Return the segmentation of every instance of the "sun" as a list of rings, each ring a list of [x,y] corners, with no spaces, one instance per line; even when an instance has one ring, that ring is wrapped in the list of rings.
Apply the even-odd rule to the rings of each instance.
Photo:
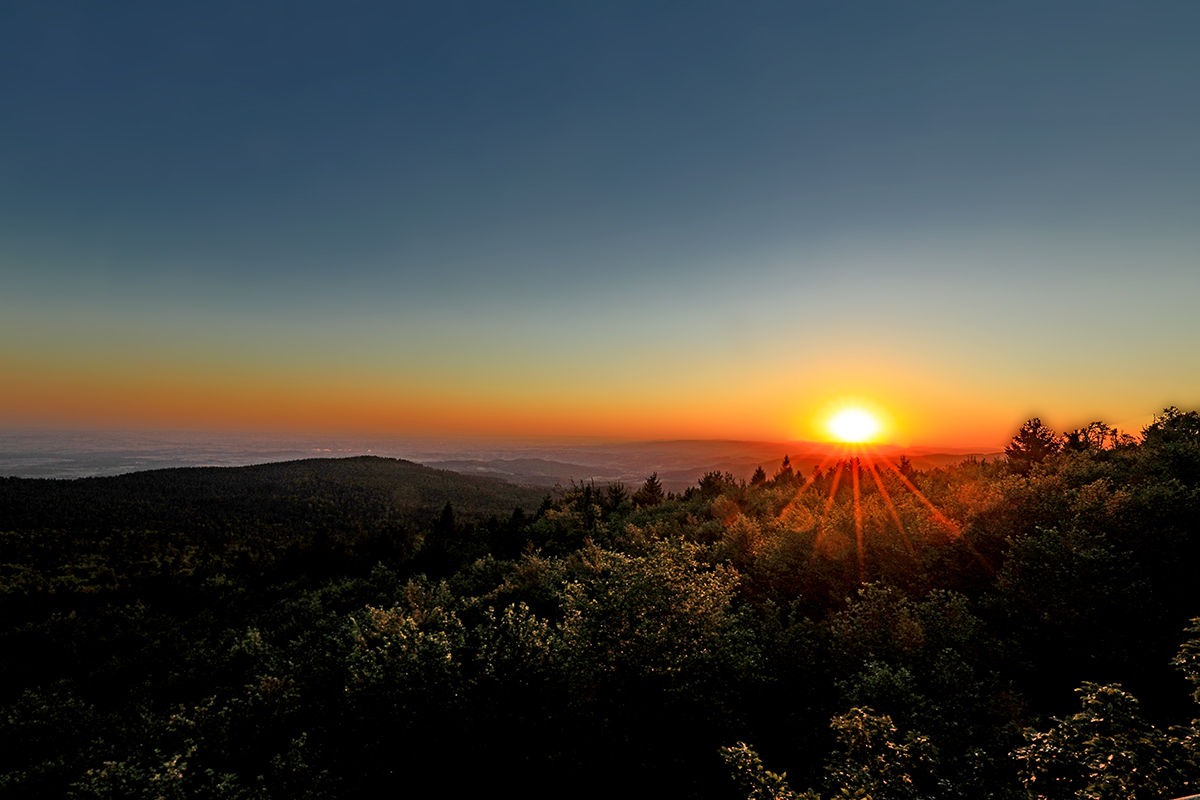
[[[835,440],[846,443],[863,443],[871,440],[882,430],[882,425],[876,416],[861,408],[848,408],[838,412],[829,421],[827,427]]]

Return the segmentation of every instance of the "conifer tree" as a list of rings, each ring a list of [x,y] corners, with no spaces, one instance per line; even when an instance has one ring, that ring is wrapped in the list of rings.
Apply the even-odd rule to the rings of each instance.
[[[657,472],[654,472],[644,483],[633,498],[636,505],[643,507],[655,506],[661,504],[664,499],[664,493],[663,488],[657,476]]]
[[[1032,418],[1023,425],[1005,450],[1011,469],[1021,474],[1027,474],[1035,464],[1041,463],[1059,451],[1061,443],[1054,431],[1042,424],[1039,418]]]

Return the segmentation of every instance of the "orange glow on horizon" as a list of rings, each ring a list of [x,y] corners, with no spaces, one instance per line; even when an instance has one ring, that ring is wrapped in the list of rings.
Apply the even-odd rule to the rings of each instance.
[[[368,373],[353,365],[312,372],[282,362],[266,366],[150,356],[133,352],[109,359],[14,357],[0,351],[0,373],[6,377],[6,390],[0,398],[0,426],[36,427],[324,431],[340,431],[372,434],[474,436],[596,436],[635,440],[704,439],[798,443],[818,453],[827,444],[908,447],[913,445],[1002,449],[1026,417],[997,402],[990,405],[941,391],[922,397],[888,374],[886,390],[872,386],[865,376],[859,386],[818,393],[791,375],[772,374],[771,380],[715,382],[712,387],[652,381],[632,388],[618,382],[568,381],[554,384],[533,380],[500,380],[493,376],[436,376],[417,371]],[[875,433],[832,431],[829,423],[842,412],[856,409],[877,422]],[[869,398],[887,393],[887,407]]]
[[[860,397],[844,397],[839,400],[825,405],[813,420],[813,431],[819,439],[853,448],[860,445],[883,444],[897,433],[896,420],[890,409],[886,409],[871,401]]]
[[[837,441],[845,443],[864,443],[870,441],[879,434],[882,427],[878,419],[869,412],[861,408],[847,408],[837,413],[827,424],[827,428]]]

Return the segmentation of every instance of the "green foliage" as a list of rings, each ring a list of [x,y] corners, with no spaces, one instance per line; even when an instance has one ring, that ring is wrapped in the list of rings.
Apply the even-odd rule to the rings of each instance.
[[[0,775],[0,794],[6,797],[37,796],[50,796],[62,791],[64,774],[74,774],[103,747],[98,740],[102,730],[103,718],[92,704],[82,701],[68,683],[62,682],[43,688],[25,689],[8,708],[0,709],[0,752],[7,767],[5,773]]]
[[[1019,474],[1027,474],[1035,464],[1040,464],[1060,450],[1061,443],[1056,434],[1041,423],[1039,418],[1032,418],[1024,424],[1007,447],[1005,451],[1010,467]]]
[[[465,643],[465,631],[461,622],[453,612],[435,604],[404,607],[398,605],[386,610],[369,606],[349,618],[353,648],[349,656],[349,686],[354,687],[387,684],[407,692],[418,693],[440,689],[455,683],[461,668],[461,658]]]
[[[1190,624],[1185,633],[1190,636],[1184,642],[1172,663],[1180,669],[1195,688],[1193,696],[1196,702],[1200,704],[1200,616],[1192,619]]]
[[[786,780],[786,774],[777,774],[765,769],[757,753],[748,745],[742,741],[732,746],[720,748],[721,755],[736,781],[748,800],[819,800],[814,793],[809,792],[799,795],[792,791]]]
[[[1081,798],[1088,800],[1158,800],[1192,793],[1197,773],[1196,755],[1179,740],[1147,724],[1141,717],[1136,700],[1117,685],[1101,685],[1085,682],[1078,690],[1082,709],[1071,717],[1055,720],[1055,726],[1045,733],[1026,731],[1027,744],[1015,752],[1021,766],[1021,777],[1031,799],[1042,800]]]
[[[185,750],[169,754],[157,751],[143,760],[116,761],[106,762],[98,769],[89,769],[82,779],[72,786],[71,796],[75,798],[115,798],[137,800],[185,800],[199,796],[238,800],[260,796],[257,792],[240,786],[236,775],[230,774],[218,775],[209,770],[199,773],[190,765],[197,748],[191,743]]]
[[[773,475],[772,480],[773,484],[783,486],[791,485],[795,480],[795,475],[794,470],[791,464],[789,455],[785,455],[781,463],[779,470]]]
[[[1189,790],[1200,734],[1183,709],[1176,660],[1200,700],[1200,632],[1192,573],[1200,555],[1200,508],[1194,415],[1167,408],[1138,443],[1099,424],[1077,431],[1068,448],[1035,461],[1033,441],[1019,436],[1029,467],[975,461],[930,471],[843,461],[803,483],[783,467],[774,479],[744,481],[713,471],[679,497],[667,499],[655,474],[633,496],[621,485],[574,484],[523,505],[507,490],[384,459],[308,462],[233,470],[164,471],[101,481],[0,481],[0,690],[0,793],[5,797],[200,796],[318,798],[394,793],[411,776],[441,775],[464,795],[517,787],[528,796],[629,792],[689,797],[727,797],[731,769],[748,797],[795,797],[788,785],[824,786],[828,797],[1016,800],[1032,786],[1034,797],[1136,797]],[[1083,711],[1071,717],[1072,689],[1087,681]],[[1052,717],[1051,730],[1036,734],[1029,727]],[[1115,684],[1134,688],[1145,711]]]
[[[608,508],[612,511],[619,511],[631,499],[628,491],[624,484],[620,481],[616,481],[608,485],[605,492]]]
[[[663,489],[656,472],[649,476],[641,487],[633,496],[633,500],[634,504],[640,507],[652,507],[661,504],[665,498]]]
[[[737,573],[720,565],[714,569],[700,560],[700,548],[687,542],[657,541],[647,556],[630,556],[593,548],[583,553],[585,569],[565,589],[565,615],[560,629],[567,655],[567,665],[579,692],[586,695],[632,681],[651,681],[656,688],[675,691],[706,677],[726,660],[752,658],[752,654],[743,650],[729,606],[737,583]]]
[[[1061,531],[1050,529],[1014,541],[994,589],[996,610],[1003,614],[1014,638],[1014,648],[1046,648],[1058,664],[1091,660],[1092,654],[1109,660],[1122,656],[1138,639],[1138,594],[1142,589],[1132,571],[1132,562],[1101,537],[1076,530]]]
[[[931,796],[937,784],[934,774],[935,752],[927,738],[916,732],[911,732],[902,737],[889,716],[874,714],[871,709],[855,707],[833,719],[831,726],[835,733],[837,746],[827,766],[826,784],[830,791],[840,792],[840,796],[890,800],[894,798],[919,798]]]
[[[1172,476],[1191,486],[1200,482],[1200,413],[1193,411],[1184,412],[1173,406],[1164,410],[1143,432],[1144,448],[1154,456],[1150,466],[1159,477]]]
[[[508,685],[525,684],[534,687],[550,673],[560,667],[561,653],[561,637],[548,621],[538,617],[523,603],[506,606],[501,612],[489,606],[484,622],[472,630],[475,637],[475,657],[480,675]]]

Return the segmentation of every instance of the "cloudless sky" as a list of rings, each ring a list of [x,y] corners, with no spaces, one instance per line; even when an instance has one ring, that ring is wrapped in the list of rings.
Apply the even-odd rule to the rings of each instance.
[[[0,21],[0,424],[278,428],[426,433],[787,439],[817,437],[816,422],[836,404],[856,398],[889,414],[893,441],[934,444],[1001,444],[1033,414],[1063,429],[1100,419],[1135,429],[1167,404],[1200,407],[1200,3],[1190,2],[700,2],[3,3]]]

